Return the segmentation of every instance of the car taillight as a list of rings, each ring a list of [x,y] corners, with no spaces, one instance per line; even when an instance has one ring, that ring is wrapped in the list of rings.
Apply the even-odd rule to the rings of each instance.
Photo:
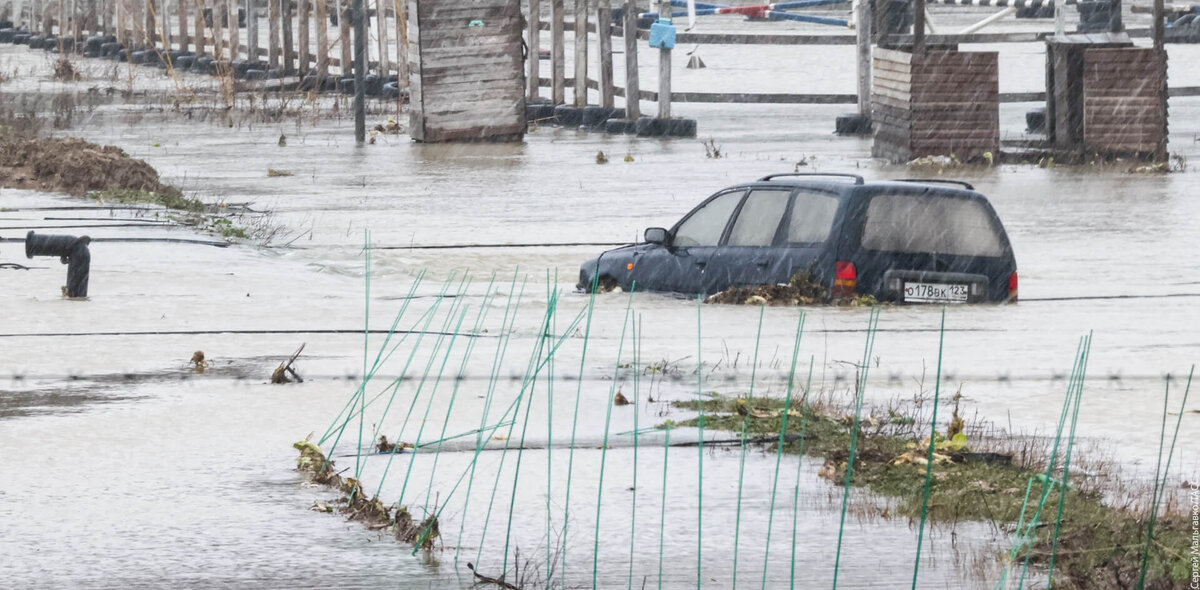
[[[1008,285],[1008,301],[1013,302],[1017,301],[1018,297],[1018,288],[1019,282],[1018,277],[1018,273],[1015,271],[1010,274]]]
[[[835,269],[835,276],[833,288],[833,297],[852,297],[856,295],[857,277],[857,271],[855,266],[852,262],[846,261],[837,261]]]

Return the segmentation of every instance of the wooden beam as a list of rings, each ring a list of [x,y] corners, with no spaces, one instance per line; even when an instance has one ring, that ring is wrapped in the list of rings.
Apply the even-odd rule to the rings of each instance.
[[[551,58],[552,64],[552,81],[551,90],[552,102],[556,105],[565,104],[565,44],[564,15],[565,11],[564,0],[551,0],[551,33],[552,53]]]
[[[318,77],[324,80],[328,75],[329,58],[328,17],[327,0],[314,0],[316,11],[316,25],[317,47],[316,64]]]

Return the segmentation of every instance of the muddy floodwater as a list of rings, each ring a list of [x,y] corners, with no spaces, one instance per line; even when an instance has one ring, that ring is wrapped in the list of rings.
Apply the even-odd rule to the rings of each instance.
[[[632,437],[634,429],[694,416],[667,403],[707,394],[784,396],[799,312],[785,307],[760,310],[643,293],[597,295],[583,354],[588,296],[574,292],[580,263],[607,247],[568,244],[632,242],[649,226],[669,226],[702,199],[725,186],[777,172],[853,172],[870,180],[936,174],[872,161],[870,139],[833,136],[833,120],[850,105],[765,106],[677,104],[674,112],[700,121],[696,140],[647,140],[542,126],[512,145],[421,145],[400,134],[356,147],[350,120],[331,116],[278,119],[236,110],[227,116],[162,99],[178,89],[145,70],[98,69],[76,84],[50,82],[42,53],[2,44],[0,70],[19,74],[0,86],[1,100],[61,125],[46,131],[119,146],[192,196],[240,210],[255,239],[225,241],[220,235],[173,223],[160,208],[103,208],[95,201],[49,193],[0,189],[0,261],[32,268],[0,271],[0,574],[13,588],[266,587],[442,588],[472,586],[466,561],[495,576],[512,553],[543,580],[550,563],[555,587],[656,587],[691,587],[700,569],[705,587],[730,587],[734,573],[731,536],[740,529],[738,585],[825,587],[831,583],[843,489],[816,475],[821,462],[757,449],[746,455],[739,519],[737,447],[669,447],[659,431]],[[944,177],[967,180],[989,197],[1012,239],[1020,275],[1020,304],[947,308],[942,393],[961,392],[960,413],[1012,433],[1044,435],[1056,428],[1079,337],[1094,334],[1077,433],[1082,450],[1112,457],[1109,469],[1134,482],[1152,481],[1159,445],[1166,374],[1176,395],[1200,352],[1200,97],[1170,100],[1170,151],[1189,167],[1170,174],[1132,174],[1132,164],[1097,167],[993,166],[943,170]],[[309,510],[337,496],[296,474],[294,442],[328,433],[377,358],[396,346],[367,385],[366,419],[351,418],[331,457],[386,501],[442,512],[440,549],[411,557],[409,547],[342,517]],[[933,391],[942,310],[934,306],[888,306],[882,309],[867,386],[867,404],[885,404]],[[701,48],[709,70],[678,73],[680,89],[702,89],[736,66],[732,81],[762,92],[853,92],[852,47],[806,47],[798,61],[749,59],[752,49]],[[853,491],[837,583],[846,589],[910,585],[917,525],[883,516],[889,500]],[[807,308],[795,381],[811,379],[811,390],[844,403],[863,355],[867,308]],[[988,523],[938,524],[924,541],[921,588],[992,587],[1011,538]],[[492,439],[471,472],[475,434],[414,454],[359,456],[375,432],[426,442],[494,425],[519,392],[553,301],[552,333],[567,335],[507,437],[521,454]],[[66,271],[56,258],[26,259],[18,239],[29,231],[92,236],[90,298],[79,302],[59,297]],[[1200,480],[1200,395],[1184,408],[1168,486]],[[1001,92],[1039,91],[1041,47],[1001,46]],[[1197,46],[1169,46],[1171,85],[1198,85]],[[1022,138],[1028,103],[1001,105],[1002,137]],[[303,343],[298,384],[271,385],[270,372]],[[122,99],[120,89],[136,73],[149,95]],[[198,349],[211,361],[201,374],[187,361]],[[671,442],[696,441],[696,429],[677,429]],[[403,308],[397,327],[429,333],[386,336]],[[706,157],[702,139],[720,145],[720,159]],[[636,357],[627,327],[627,312],[638,328]],[[638,404],[610,408],[617,390]],[[371,271],[367,293],[365,245],[369,240]]]

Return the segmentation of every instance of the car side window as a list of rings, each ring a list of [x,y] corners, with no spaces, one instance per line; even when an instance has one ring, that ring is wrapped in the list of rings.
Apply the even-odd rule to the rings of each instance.
[[[824,193],[799,191],[795,197],[789,222],[786,239],[787,243],[818,243],[825,242],[830,235],[839,204],[839,199],[832,195]]]
[[[674,234],[672,245],[678,247],[717,246],[726,227],[733,211],[743,195],[745,191],[732,191],[718,196],[694,211],[679,225]]]
[[[1002,238],[985,205],[979,201],[945,196],[903,194],[899,195],[878,195],[872,198],[867,210],[867,216],[862,238],[862,246],[868,249],[908,253],[935,253],[953,255],[997,257],[1003,254]]]
[[[732,246],[767,246],[771,245],[787,206],[791,190],[763,190],[757,189],[751,191],[742,207],[734,224],[727,245]]]

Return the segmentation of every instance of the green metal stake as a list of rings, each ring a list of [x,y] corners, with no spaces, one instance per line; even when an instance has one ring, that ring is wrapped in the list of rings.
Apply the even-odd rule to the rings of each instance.
[[[867,336],[862,363],[860,365],[862,373],[856,385],[855,414],[852,427],[852,433],[846,472],[842,507],[841,512],[833,581],[833,588],[836,590],[840,563],[840,553],[843,539],[845,518],[848,503],[854,463],[856,456],[858,435],[860,430],[860,418],[870,365],[869,361],[873,347],[877,326],[879,311],[879,307],[872,307],[869,318]]]
[[[660,522],[660,535],[658,569],[658,590],[662,590],[663,584],[663,563],[665,532],[665,516],[667,501],[668,466],[670,442],[670,437],[671,427],[665,428],[663,467],[662,490]]]
[[[1137,589],[1140,590],[1144,587],[1148,561],[1149,546],[1153,543],[1153,537],[1158,511],[1162,496],[1165,491],[1166,482],[1182,418],[1186,405],[1195,368],[1194,364],[1190,371],[1182,402],[1180,407],[1167,461],[1164,467],[1160,485],[1156,468],[1156,482],[1154,500],[1148,525],[1147,540],[1144,546]],[[1160,462],[1161,460],[1161,445],[1162,438],[1160,438]],[[1164,401],[1164,425],[1165,423],[1165,407],[1166,401]]]
[[[740,542],[740,518],[742,505],[745,461],[747,450],[747,437],[749,417],[749,411],[752,401],[760,348],[762,324],[766,306],[760,306],[760,314],[756,336],[756,341],[752,365],[752,373],[746,403],[747,412],[743,419],[741,435],[741,444],[739,464],[738,493],[736,508],[733,565],[731,587],[737,588],[738,559]]]
[[[922,552],[924,528],[927,520],[935,445],[937,436],[937,415],[940,396],[941,371],[943,356],[945,327],[946,307],[942,306],[941,325],[939,331],[939,343],[934,396],[930,430],[930,441],[927,453],[927,462],[923,493],[921,516],[918,532],[918,543],[916,555],[914,562],[912,589],[916,590],[918,580],[921,552]]]
[[[784,410],[782,417],[780,434],[777,449],[777,454],[770,502],[768,526],[766,536],[766,545],[764,553],[764,559],[762,583],[762,589],[765,590],[769,568],[770,541],[772,529],[776,495],[778,484],[778,478],[784,444],[786,437],[788,420],[791,407],[795,371],[803,330],[805,318],[805,313],[800,311],[794,344],[792,360],[789,371]]]
[[[793,502],[793,524],[789,583],[789,588],[795,588],[795,561],[796,535],[798,527],[798,508],[799,484],[803,466],[804,448],[806,440],[807,415],[808,409],[807,398],[811,389],[812,376],[815,360],[815,354],[810,359],[810,366],[806,385],[804,391],[804,395],[801,401],[801,417],[800,446],[798,452],[797,474]]]
[[[569,447],[567,476],[565,497],[561,554],[560,586],[566,588],[567,542],[570,518],[569,517],[574,456],[580,401],[589,341],[591,324],[598,284],[599,272],[599,262],[597,261],[593,274],[587,309],[587,316],[582,347],[574,408],[570,443]]]
[[[607,399],[604,435],[601,450],[601,460],[598,481],[596,517],[593,552],[592,588],[597,588],[598,569],[599,535],[603,490],[604,475],[613,402],[620,369],[620,361],[627,328],[630,322],[630,313],[634,291],[631,286],[622,326],[621,336],[618,345],[616,366],[614,370],[613,381]]]

